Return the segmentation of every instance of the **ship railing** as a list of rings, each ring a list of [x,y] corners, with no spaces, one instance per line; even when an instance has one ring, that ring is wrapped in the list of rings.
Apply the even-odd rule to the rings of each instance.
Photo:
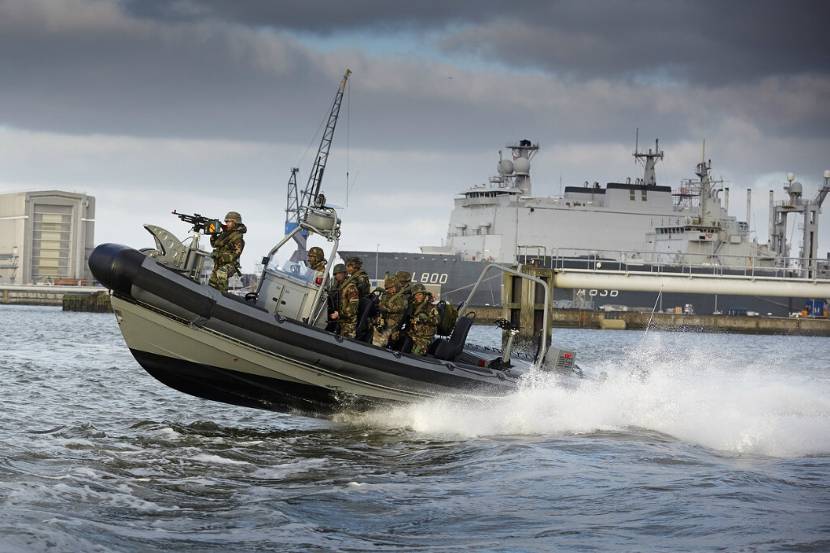
[[[781,258],[711,254],[657,252],[642,252],[627,250],[600,250],[572,248],[564,249],[555,249],[551,252],[542,252],[527,248],[517,254],[517,263],[553,269],[576,269],[596,271],[643,272],[677,275],[681,274],[722,276],[727,275],[751,277],[825,279],[830,278],[830,264],[827,259]]]

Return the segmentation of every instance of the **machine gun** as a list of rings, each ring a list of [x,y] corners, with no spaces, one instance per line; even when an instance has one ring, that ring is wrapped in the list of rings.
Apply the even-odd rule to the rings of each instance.
[[[201,234],[210,235],[215,235],[222,231],[223,227],[220,220],[207,218],[199,214],[182,214],[175,210],[171,212],[181,220],[192,225],[188,245],[187,240],[181,240],[172,233],[161,227],[148,224],[144,225],[145,229],[152,235],[155,241],[155,248],[147,248],[140,250],[146,255],[153,258],[160,264],[184,275],[197,282],[202,282],[202,271],[206,258],[211,257],[209,253],[199,248],[199,239]]]
[[[182,221],[192,225],[192,232],[201,233],[208,235],[215,235],[220,233],[223,229],[223,225],[219,219],[212,219],[201,215],[197,213],[190,215],[191,214],[178,213],[175,209],[171,212]]]

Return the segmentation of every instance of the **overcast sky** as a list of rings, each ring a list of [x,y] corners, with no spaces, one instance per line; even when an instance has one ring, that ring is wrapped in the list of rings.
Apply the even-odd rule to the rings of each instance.
[[[534,190],[537,195],[556,195],[563,185],[613,181],[641,175],[631,156],[637,127],[642,145],[659,137],[666,158],[658,167],[658,183],[675,185],[692,174],[705,138],[715,174],[731,186],[731,213],[745,220],[745,189],[754,189],[752,227],[761,243],[767,241],[767,191],[773,187],[781,200],[786,172],[793,172],[813,197],[830,162],[830,3],[821,1],[504,1],[474,0],[452,2],[209,0],[0,0],[0,192],[61,188],[97,197],[96,240],[150,247],[152,239],[140,226],[151,221],[183,235],[188,229],[168,213],[173,209],[220,216],[230,209],[241,211],[249,230],[243,264],[248,271],[282,233],[289,168],[298,166],[304,184],[319,137],[314,139],[346,67],[353,70],[323,186],[331,202],[345,207],[343,248],[414,251],[422,244],[439,244],[444,237],[454,194],[493,175],[500,147],[525,137],[543,146],[533,166]],[[821,256],[830,248],[830,221],[825,214],[820,239]]]

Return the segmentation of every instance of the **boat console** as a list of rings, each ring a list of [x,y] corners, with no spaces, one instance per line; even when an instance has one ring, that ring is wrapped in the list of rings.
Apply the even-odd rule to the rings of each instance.
[[[323,280],[323,273],[314,271],[302,264],[288,261],[280,267],[266,268],[263,273],[259,290],[257,304],[268,312],[297,320],[309,319],[313,313],[314,301],[317,292]]]
[[[331,266],[337,252],[340,234],[340,220],[335,210],[325,206],[322,199],[315,207],[306,207],[302,221],[274,247],[263,260],[263,270],[256,293],[251,297],[258,307],[265,309],[269,313],[321,327],[327,325],[324,314],[326,305],[324,293],[328,279],[328,272],[317,272],[298,262],[289,261],[277,266],[275,259],[276,253],[290,240],[301,233],[314,233],[328,240],[332,245],[328,258],[328,266]]]

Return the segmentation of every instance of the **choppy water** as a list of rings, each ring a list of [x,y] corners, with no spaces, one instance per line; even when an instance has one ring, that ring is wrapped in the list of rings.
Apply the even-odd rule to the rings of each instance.
[[[607,379],[569,390],[543,382],[490,405],[437,401],[325,421],[212,404],[168,389],[148,376],[129,355],[111,315],[63,313],[53,308],[0,307],[0,551],[468,551],[830,551],[830,339],[556,330],[556,342],[578,349],[580,364],[591,374],[607,373]]]

